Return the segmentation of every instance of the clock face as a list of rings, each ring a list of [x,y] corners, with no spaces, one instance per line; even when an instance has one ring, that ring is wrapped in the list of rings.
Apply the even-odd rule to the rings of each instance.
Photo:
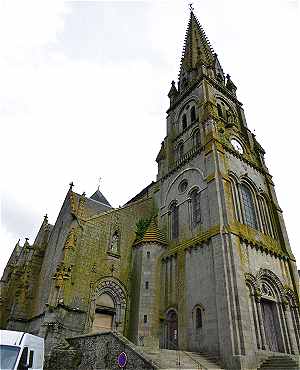
[[[244,150],[243,152],[243,148],[241,144],[235,139],[231,139],[231,143],[235,150],[239,152],[241,154],[243,154]]]

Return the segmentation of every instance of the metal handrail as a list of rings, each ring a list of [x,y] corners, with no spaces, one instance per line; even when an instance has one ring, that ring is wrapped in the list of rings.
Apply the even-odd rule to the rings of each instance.
[[[178,368],[180,369],[180,364],[181,366],[180,359],[180,352],[182,352],[192,360],[197,366],[197,370],[206,370],[207,368],[203,366],[200,362],[193,358],[188,352],[181,350],[178,348],[178,344],[169,339],[167,340],[168,348],[170,344],[174,349],[175,350],[176,350],[178,357],[179,360],[177,365],[179,366]]]

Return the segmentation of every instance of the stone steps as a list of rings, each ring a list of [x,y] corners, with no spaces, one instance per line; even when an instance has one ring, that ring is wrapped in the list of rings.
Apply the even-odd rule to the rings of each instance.
[[[215,356],[207,354],[203,354],[192,352],[181,351],[162,349],[155,351],[148,350],[143,347],[139,347],[139,351],[141,351],[147,358],[151,359],[152,362],[156,364],[159,369],[170,370],[180,369],[191,370],[201,370],[212,369],[217,370],[222,369],[218,363],[218,360]]]
[[[290,369],[299,370],[300,368],[299,362],[298,364],[292,359],[286,356],[272,356],[267,359],[262,363],[258,369],[259,370],[286,370]]]

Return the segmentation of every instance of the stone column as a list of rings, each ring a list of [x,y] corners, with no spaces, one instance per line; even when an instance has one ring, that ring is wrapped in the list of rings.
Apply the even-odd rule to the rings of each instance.
[[[255,299],[255,295],[252,293],[250,293],[251,306],[252,310],[254,326],[255,334],[256,336],[257,346],[260,350],[262,348],[262,344],[259,327],[259,323],[257,309]]]
[[[264,350],[268,349],[268,346],[266,342],[265,330],[264,326],[264,322],[262,312],[261,303],[261,299],[258,293],[256,293],[256,302],[258,317],[260,331],[261,335],[262,347]]]
[[[297,345],[295,335],[293,328],[293,324],[292,323],[290,307],[288,303],[289,302],[285,302],[283,307],[284,311],[285,318],[287,329],[292,354],[294,354],[298,352],[297,349]]]
[[[281,332],[283,343],[284,348],[284,352],[289,353],[290,353],[290,348],[288,335],[286,325],[285,316],[283,312],[282,303],[280,302],[276,302],[276,306],[278,315]]]

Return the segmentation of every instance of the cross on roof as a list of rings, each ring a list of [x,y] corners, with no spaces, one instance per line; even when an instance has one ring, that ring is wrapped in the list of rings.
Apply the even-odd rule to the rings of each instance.
[[[99,177],[98,180],[98,191],[100,187],[100,183],[102,179],[102,177]]]

